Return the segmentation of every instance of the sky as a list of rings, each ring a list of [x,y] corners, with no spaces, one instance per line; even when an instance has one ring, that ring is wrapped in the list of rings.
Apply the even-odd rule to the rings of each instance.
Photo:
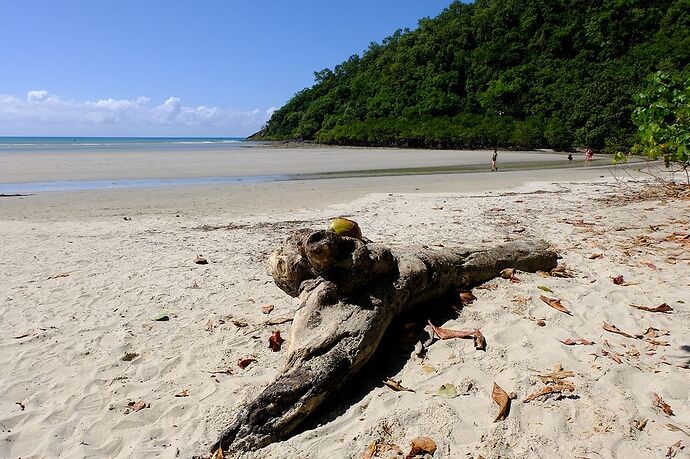
[[[260,129],[274,109],[284,104],[294,93],[313,84],[313,72],[336,65],[354,54],[360,54],[373,42],[379,42],[399,28],[415,28],[420,18],[437,16],[452,0],[290,0],[0,0],[0,135],[29,136],[246,136]]]

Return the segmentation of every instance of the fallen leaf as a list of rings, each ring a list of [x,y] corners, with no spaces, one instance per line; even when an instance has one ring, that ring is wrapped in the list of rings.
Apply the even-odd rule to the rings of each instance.
[[[132,413],[133,412],[137,412],[150,406],[147,403],[142,400],[135,402],[132,401],[128,403],[128,406]]]
[[[413,390],[405,387],[401,385],[401,381],[399,380],[394,380],[390,378],[388,378],[382,382],[390,388],[395,391],[403,391],[416,392]]]
[[[624,277],[621,275],[612,278],[613,283],[617,285],[620,285],[624,283]]]
[[[682,440],[678,440],[677,442],[672,445],[668,447],[665,458],[671,458],[675,457],[678,452],[682,451],[685,447],[682,442]]]
[[[223,449],[219,447],[212,455],[210,459],[224,459],[224,455],[222,450]]]
[[[630,338],[635,338],[634,336],[620,330],[617,326],[609,324],[608,322],[604,322],[602,326],[604,330],[624,336]]]
[[[510,407],[511,399],[507,393],[499,386],[494,382],[493,386],[492,395],[492,399],[498,404],[499,410],[494,422],[501,420],[505,420],[509,412]]]
[[[435,334],[442,340],[458,338],[469,339],[473,339],[474,343],[475,349],[480,350],[484,350],[486,347],[486,340],[479,330],[467,331],[446,329],[433,325],[430,320],[428,323],[432,328]]]
[[[422,368],[425,373],[429,374],[433,374],[437,372],[436,368],[428,364],[422,364]]]
[[[648,419],[643,419],[635,422],[635,428],[639,431],[643,431],[646,426],[648,422]]]
[[[247,327],[248,325],[248,323],[244,321],[236,320],[232,320],[232,323],[239,328]]]
[[[575,276],[574,275],[571,270],[570,270],[564,265],[560,265],[550,271],[550,275],[553,277],[566,278],[572,278]]]
[[[531,301],[531,297],[517,296],[510,301],[522,305],[526,305]]]
[[[293,321],[293,318],[278,318],[276,319],[271,319],[264,322],[265,325],[279,325]]]
[[[60,278],[64,278],[69,276],[69,273],[64,272],[60,272],[47,278],[48,280]]]
[[[649,312],[655,312],[668,313],[674,310],[673,309],[673,308],[668,305],[666,302],[655,307],[651,307],[643,306],[632,304],[630,306],[640,310],[648,311]]]
[[[200,255],[197,255],[193,261],[197,264],[204,265],[208,264],[208,262],[205,258]]]
[[[657,266],[650,262],[644,262],[643,264],[653,270],[657,271],[660,269]]]
[[[542,290],[546,292],[553,293],[553,291],[548,287],[542,285],[538,285],[540,286],[536,286],[541,290]]]
[[[622,356],[614,351],[610,351],[605,349],[601,349],[602,355],[607,357],[619,364],[622,364],[622,360],[621,358]],[[598,354],[593,354],[596,355]]]
[[[274,305],[272,304],[267,304],[261,307],[261,311],[265,314],[270,314],[274,309]]]
[[[569,346],[576,345],[592,345],[595,343],[586,339],[575,339],[575,340],[568,338],[569,339],[562,340],[560,341],[564,344]]]
[[[386,453],[391,452],[396,455],[401,456],[404,454],[400,448],[396,445],[384,442],[377,440],[369,445],[367,449],[361,459],[375,459]]]
[[[663,400],[656,392],[653,392],[653,403],[656,407],[661,409],[663,412],[669,416],[674,416],[673,410],[671,409],[670,405]]]
[[[411,450],[405,459],[413,459],[418,456],[433,455],[438,447],[432,438],[426,437],[419,437],[412,440],[411,445]]]
[[[204,370],[205,371],[208,373],[213,374],[224,374],[228,375],[233,374],[233,370],[229,367],[223,370],[218,370],[214,371]]]
[[[251,363],[256,361],[256,359],[252,358],[243,358],[238,361],[238,366],[243,369],[247,368]]]
[[[189,396],[189,392],[188,389],[185,389],[180,392],[176,394],[175,393],[175,397],[187,397]]]
[[[459,295],[460,301],[464,304],[469,304],[473,303],[476,299],[476,296],[470,291],[460,291],[458,295]]]
[[[169,321],[169,316],[167,313],[161,312],[153,318],[151,319],[154,321]]]
[[[280,335],[280,330],[275,330],[277,331],[274,331],[269,339],[269,347],[273,352],[277,352],[281,350],[282,342],[283,344],[284,340]]]
[[[448,383],[440,386],[437,392],[438,395],[443,398],[453,398],[457,396],[457,390],[455,386],[452,384]]]
[[[684,433],[689,436],[690,436],[690,434],[685,430],[673,424],[669,423],[667,423],[666,426],[668,429],[674,432],[675,432],[679,431]]]
[[[566,308],[562,305],[559,299],[551,298],[547,297],[543,295],[540,295],[540,299],[547,304],[558,311],[571,315],[573,314]]]
[[[206,324],[206,328],[205,326],[206,331],[211,331],[215,328],[214,327],[213,323],[211,319],[210,318]]]
[[[591,255],[589,257],[591,260],[603,258],[604,255],[600,253],[596,253]]]
[[[556,393],[573,392],[575,388],[571,383],[565,381],[563,384],[546,386],[539,391],[531,394],[522,401],[525,403],[527,403],[540,397]]]

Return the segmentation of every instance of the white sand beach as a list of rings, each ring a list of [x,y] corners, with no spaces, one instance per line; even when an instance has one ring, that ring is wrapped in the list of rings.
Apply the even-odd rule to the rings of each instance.
[[[614,170],[593,167],[501,172],[322,179],[231,185],[64,192],[0,198],[0,369],[0,458],[68,457],[169,458],[209,454],[208,448],[242,405],[257,395],[279,373],[285,353],[268,349],[268,337],[278,328],[287,339],[291,323],[265,325],[267,320],[293,317],[297,302],[275,286],[264,265],[268,255],[292,230],[303,227],[326,228],[331,217],[346,216],[357,221],[368,239],[394,244],[483,247],[521,238],[543,238],[557,248],[572,279],[517,272],[517,281],[497,279],[472,290],[477,298],[454,319],[437,325],[453,329],[480,329],[487,341],[487,351],[475,350],[470,339],[434,341],[424,361],[402,346],[390,356],[390,377],[416,392],[394,392],[380,381],[378,372],[367,371],[345,390],[335,406],[294,437],[237,458],[361,458],[370,443],[379,440],[398,445],[406,453],[413,437],[430,436],[438,446],[434,459],[520,457],[659,458],[677,441],[690,442],[690,200],[638,192],[651,183],[646,176]],[[391,156],[381,150],[274,150],[230,172],[212,158],[180,158],[147,156],[141,162],[102,157],[92,162],[67,154],[36,158],[1,157],[1,183],[55,180],[270,174],[340,171],[391,167]],[[573,372],[574,392],[524,401],[545,386],[536,375],[550,373],[557,364]],[[457,152],[408,152],[396,167],[426,167],[458,164]],[[507,420],[493,423],[498,409],[491,397],[493,383],[516,395]],[[563,161],[563,154],[502,153],[500,161]],[[561,313],[540,300],[540,294],[559,299],[572,315]],[[654,307],[666,302],[672,312],[657,313],[636,309],[631,304]],[[450,383],[457,389],[455,398],[439,397],[439,386]],[[653,404],[655,393],[671,406],[672,417]],[[657,344],[638,337],[651,327],[658,329]],[[603,330],[602,323],[612,324],[633,338]],[[566,339],[592,340],[592,345],[564,345]],[[238,359],[256,358],[245,370],[238,367]],[[208,265],[194,264],[196,254],[207,258]],[[128,404],[141,401],[145,407],[135,412]],[[261,310],[268,303],[275,307],[268,315]],[[485,161],[485,151],[471,161]],[[166,314],[168,321],[152,320]]]

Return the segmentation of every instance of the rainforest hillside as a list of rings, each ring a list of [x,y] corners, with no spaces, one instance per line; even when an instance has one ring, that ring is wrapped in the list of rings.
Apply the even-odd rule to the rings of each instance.
[[[373,43],[361,56],[354,55],[334,68],[315,72],[315,85],[299,92],[284,106],[275,112],[257,137],[276,140],[299,139],[334,144],[444,148],[504,147],[515,148],[589,146],[600,148],[626,147],[634,138],[632,121],[633,96],[645,86],[648,75],[656,70],[679,71],[690,64],[690,0],[478,0],[470,5],[455,1],[437,17],[422,19],[415,30],[399,30],[379,44]]]

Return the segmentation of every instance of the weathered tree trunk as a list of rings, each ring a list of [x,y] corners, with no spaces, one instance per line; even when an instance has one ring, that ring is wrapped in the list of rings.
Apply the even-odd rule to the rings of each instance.
[[[486,250],[469,250],[456,248],[390,247],[341,236],[329,231],[300,230],[292,234],[280,248],[270,256],[269,265],[276,284],[291,296],[300,296],[301,303],[293,321],[285,366],[279,376],[254,400],[242,408],[231,425],[222,433],[212,449],[253,450],[285,438],[328,397],[353,377],[372,356],[392,319],[400,313],[438,298],[455,289],[468,289],[498,276],[503,269],[510,268],[531,272],[553,269],[557,263],[557,254],[543,241],[513,242]]]

